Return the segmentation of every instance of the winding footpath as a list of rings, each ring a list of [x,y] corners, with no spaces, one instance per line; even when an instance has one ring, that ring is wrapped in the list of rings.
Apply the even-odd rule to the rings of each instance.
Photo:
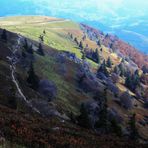
[[[10,62],[10,68],[12,80],[16,87],[18,92],[23,100],[24,100],[29,107],[30,107],[36,112],[40,114],[41,114],[39,110],[37,108],[33,107],[33,106],[30,101],[28,101],[26,97],[23,93],[15,76],[16,65],[18,61],[18,57],[17,59],[16,54],[17,51],[20,47],[22,36],[19,35],[17,40],[17,44],[15,45],[13,49],[9,48],[11,50],[12,54],[12,56],[10,57],[7,56],[7,58]]]

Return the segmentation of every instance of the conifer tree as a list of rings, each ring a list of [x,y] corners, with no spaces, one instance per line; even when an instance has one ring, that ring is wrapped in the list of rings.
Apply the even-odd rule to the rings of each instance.
[[[22,52],[22,57],[25,58],[26,58],[26,54],[23,50]]]
[[[86,128],[90,128],[91,126],[88,114],[86,107],[85,108],[84,104],[81,104],[80,112],[80,116],[78,117],[78,121],[79,125]]]
[[[70,34],[71,39],[73,39],[73,34]]]
[[[120,75],[121,77],[125,76],[125,69],[123,63],[120,63],[118,67],[119,67],[120,71]]]
[[[29,46],[28,45],[27,39],[25,38],[23,47],[24,47],[27,52]]]
[[[4,28],[1,35],[1,39],[5,41],[6,43],[7,41],[7,32]]]
[[[39,39],[43,44],[44,40],[44,37],[45,36],[41,35],[40,34]]]
[[[138,131],[136,125],[136,114],[134,113],[130,119],[129,123],[130,133],[130,138],[133,140],[137,140],[138,136]]]
[[[79,48],[82,49],[84,48],[83,45],[82,41],[80,41]]]
[[[33,48],[31,44],[27,51],[29,54],[33,54]]]
[[[107,61],[107,65],[110,69],[112,66],[112,62],[110,57],[108,57]]]
[[[46,33],[46,31],[44,29],[43,32],[44,36]]]
[[[74,41],[75,41],[78,46],[79,44],[79,43],[76,37],[75,36]]]
[[[115,72],[118,76],[120,74],[120,70],[118,66],[115,66],[114,69],[114,74]]]
[[[100,57],[99,52],[97,47],[95,51],[96,58],[96,62],[99,64],[100,64]]]
[[[86,54],[84,50],[82,52],[82,60],[85,60],[86,58]]]
[[[108,106],[107,103],[107,88],[105,88],[104,91],[103,95],[103,99],[100,103],[99,101],[99,104],[102,109],[98,114],[98,116],[99,120],[96,122],[95,127],[99,128],[103,128],[105,132],[108,132],[109,127],[108,126],[107,111]]]
[[[45,55],[43,50],[42,45],[40,42],[39,45],[37,52],[39,54],[42,56],[44,56]]]
[[[101,46],[101,41],[99,40],[98,39],[97,44],[100,48]]]
[[[104,73],[104,75],[108,76],[109,75],[108,71],[106,67],[106,64],[105,59],[99,68],[97,72],[98,75],[100,72]]]
[[[102,125],[105,127],[106,131],[108,127],[107,126],[107,107],[108,109],[107,100],[107,88],[105,88],[104,91],[104,103],[103,108],[101,114],[101,119]]]
[[[126,78],[125,83],[126,86],[133,91],[135,91],[135,90],[140,84],[140,77],[138,71],[134,71],[136,72],[133,74],[129,73]]]
[[[125,83],[126,87],[131,88],[132,82],[131,75],[129,74],[126,78]]]
[[[31,62],[28,73],[28,76],[27,81],[32,89],[37,90],[38,89],[39,79],[37,75],[35,74],[34,70],[33,63]]]
[[[148,68],[144,65],[142,68],[142,70],[144,74],[148,73]]]

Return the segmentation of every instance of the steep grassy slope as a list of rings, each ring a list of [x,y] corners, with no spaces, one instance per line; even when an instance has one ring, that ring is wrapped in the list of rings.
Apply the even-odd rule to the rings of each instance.
[[[46,33],[44,40],[46,41],[44,43],[50,46],[59,50],[63,50],[72,52],[75,53],[80,59],[82,56],[82,55],[76,44],[71,40],[69,35],[68,34],[68,33],[73,34],[73,36],[78,38],[79,42],[81,40],[84,34],[79,25],[78,24],[68,20],[64,20],[52,18],[44,17],[34,17],[36,16],[28,17],[21,17],[23,16],[19,17],[8,18],[0,20],[0,24],[2,28],[5,28],[9,30],[14,32],[19,33],[29,38],[33,39],[37,41],[39,40],[39,36],[42,34],[45,29]],[[84,40],[84,47],[87,43],[89,46],[90,49],[91,47],[94,51],[98,47],[96,43],[87,38],[85,42]],[[106,48],[102,46],[103,50],[103,51],[102,55],[107,59],[110,53],[107,48]],[[117,64],[120,60],[121,59],[118,59],[116,55],[112,54],[111,55],[110,55],[112,58]],[[97,68],[97,65],[93,62],[89,60],[88,60],[93,66]]]
[[[5,18],[0,21],[0,26],[9,30],[25,36],[30,43],[34,45],[34,66],[36,74],[38,75],[40,79],[47,79],[54,82],[57,88],[57,95],[55,99],[50,103],[46,101],[45,103],[51,107],[55,107],[61,114],[66,114],[68,115],[72,112],[77,115],[79,114],[79,105],[83,102],[89,99],[92,99],[92,94],[86,93],[79,88],[77,82],[77,73],[81,66],[81,63],[76,63],[65,57],[62,59],[58,56],[63,54],[62,50],[63,51],[69,51],[75,53],[77,57],[81,59],[82,55],[81,51],[76,43],[70,38],[70,34],[73,34],[73,36],[78,38],[79,42],[84,35],[84,34],[79,25],[71,21],[53,18],[43,17],[35,17],[32,16],[28,17],[15,17]],[[1,49],[0,56],[0,78],[2,85],[0,85],[0,104],[6,105],[9,107],[17,109],[19,111],[30,113],[30,107],[28,110],[28,106],[23,107],[23,102],[16,100],[20,99],[17,91],[14,85],[11,80],[10,72],[9,63],[6,57],[11,55],[13,53],[8,49],[8,44],[1,42],[0,51]],[[138,104],[138,108],[136,105],[130,110],[125,109],[120,105],[114,101],[116,99],[113,93],[109,90],[107,92],[108,103],[109,107],[114,109],[118,111],[119,115],[124,119],[123,124],[127,125],[130,113],[136,112],[137,114],[138,122],[145,117],[143,116],[148,116],[147,110],[143,107],[143,103],[135,99],[135,104]],[[27,98],[30,101],[34,100],[38,102],[44,100],[48,100],[44,96],[29,88],[26,82],[27,72],[28,67],[26,68],[23,67],[21,62],[16,65],[17,66],[16,73],[19,84]],[[101,49],[102,47],[104,52],[100,53],[102,59],[100,60],[106,59],[110,56],[113,62],[114,66],[120,63],[121,59],[117,54],[110,51],[110,49],[102,45],[101,45]],[[38,47],[39,36],[42,35],[44,30],[46,31],[44,38],[44,43],[43,48],[45,52],[45,56],[44,57],[37,54],[36,50]],[[95,41],[89,39],[88,35],[83,43],[85,47],[86,43],[93,50],[100,47],[98,47]],[[124,78],[120,78],[120,81],[116,84],[119,89],[119,94],[121,94],[127,90],[128,90],[124,85]],[[140,134],[144,137],[148,137],[147,132],[148,126],[146,125],[145,127],[138,124],[140,130]],[[95,72],[99,65],[88,59],[87,60],[91,65],[91,71]],[[9,40],[17,40],[17,34],[10,33],[8,39]],[[56,133],[53,138],[45,136],[40,139],[43,143],[42,138],[45,140],[53,140],[57,135],[61,137]],[[23,47],[21,47],[17,54],[21,57]],[[65,135],[69,129],[65,128],[67,129],[61,134]],[[129,90],[130,94],[135,97],[135,94]],[[25,128],[29,128],[29,132],[32,131],[32,126]],[[102,83],[100,86],[104,86],[101,80],[96,80]],[[98,137],[93,137],[96,143]],[[11,46],[15,43],[11,42],[9,46]],[[5,114],[1,114],[2,118],[4,118]],[[72,137],[72,141],[67,143],[73,143],[73,135]],[[56,138],[55,142],[59,144],[59,143]],[[37,126],[44,126],[44,124],[41,124]],[[6,72],[10,75],[5,75]],[[15,106],[8,106],[13,104]],[[57,124],[59,127],[59,120]],[[80,133],[74,132],[78,135]],[[15,99],[12,100],[13,96]],[[81,137],[82,132],[79,136]],[[88,142],[89,144],[93,141]],[[64,138],[62,136],[61,140]],[[36,124],[36,121],[33,123]],[[84,139],[81,140],[84,142]],[[2,110],[6,110],[2,108]],[[69,126],[69,122],[68,125],[65,126]]]

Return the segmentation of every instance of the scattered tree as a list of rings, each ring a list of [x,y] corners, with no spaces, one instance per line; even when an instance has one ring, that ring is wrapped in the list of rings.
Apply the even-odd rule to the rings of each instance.
[[[79,44],[78,39],[75,37],[74,40],[75,41],[78,46]]]
[[[73,34],[70,34],[70,38],[73,39]]]
[[[29,45],[28,47],[28,42],[26,38],[25,38],[23,47],[24,47],[27,52]]]
[[[132,99],[128,91],[124,92],[120,97],[120,101],[122,106],[126,109],[132,109],[133,105]]]
[[[79,47],[81,50],[85,47],[83,47],[83,43],[84,42],[80,41]]]
[[[100,57],[99,52],[97,47],[95,51],[96,59],[96,61],[99,65],[100,61]]]
[[[99,40],[98,39],[97,44],[100,48],[101,46],[101,41]]]
[[[41,35],[40,34],[39,39],[41,42],[44,42],[44,37],[45,36]]]
[[[110,75],[109,74],[108,71],[106,67],[106,64],[105,59],[99,68],[97,72],[97,76],[100,72],[102,73],[106,76]]]
[[[122,131],[121,127],[114,118],[113,120],[112,118],[111,123],[111,131],[113,131],[113,133],[114,133],[118,136],[122,136]]]
[[[142,68],[142,70],[144,74],[148,73],[148,68],[144,65]]]
[[[129,122],[130,134],[130,138],[133,140],[137,140],[138,136],[138,131],[136,125],[136,114],[134,113],[131,117]]]
[[[45,55],[43,50],[42,45],[40,42],[39,45],[37,52],[39,54],[42,56],[44,56]]]
[[[22,57],[25,58],[26,58],[26,54],[23,49],[22,53]]]
[[[140,79],[139,72],[136,70],[134,74],[129,73],[126,78],[125,83],[125,84],[130,90],[135,91],[135,90],[140,84]]]
[[[86,54],[84,49],[82,52],[82,60],[85,60],[86,58]]]
[[[112,62],[110,57],[108,57],[107,62],[107,67],[111,68],[112,66]]]
[[[32,89],[37,90],[39,85],[39,79],[37,75],[35,74],[33,64],[31,61],[30,67],[28,72],[28,76],[27,81]]]
[[[85,34],[82,38],[83,41],[86,40],[86,36]]]
[[[125,69],[123,63],[121,62],[118,66],[120,70],[120,75],[121,77],[125,76]]]
[[[118,75],[120,75],[120,70],[118,66],[115,66],[114,69],[114,73]]]
[[[98,114],[98,116],[99,120],[96,122],[95,127],[98,128],[103,128],[103,129],[105,133],[108,132],[109,127],[108,126],[107,110],[108,107],[107,102],[107,88],[105,89],[104,90],[103,100],[101,102],[102,106],[101,104],[102,109],[101,110]],[[100,102],[99,103],[100,105]]]
[[[33,48],[31,44],[27,51],[29,54],[33,54]]]
[[[43,32],[44,36],[46,33],[46,31],[44,29]]]
[[[1,35],[1,39],[5,41],[6,43],[7,41],[7,32],[4,28]]]
[[[81,104],[80,113],[80,115],[78,117],[78,121],[79,125],[85,128],[90,128],[91,126],[88,114],[88,112],[84,104]]]

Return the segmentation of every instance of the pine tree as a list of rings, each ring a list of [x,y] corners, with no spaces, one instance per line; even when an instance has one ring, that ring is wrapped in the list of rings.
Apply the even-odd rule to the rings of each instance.
[[[101,46],[101,41],[99,40],[98,39],[97,44],[100,48]]]
[[[87,110],[85,106],[83,105],[85,104],[81,104],[80,112],[80,116],[78,117],[78,121],[79,125],[85,128],[90,128],[91,127],[89,118]]]
[[[102,119],[101,120],[103,124],[103,125],[107,131],[108,126],[107,128],[107,107],[108,109],[107,100],[107,89],[108,88],[104,89],[104,105],[101,113],[101,117]]]
[[[98,75],[100,72],[104,73],[104,75],[108,76],[109,75],[108,71],[106,67],[106,64],[105,59],[99,68],[97,72]]]
[[[120,75],[121,77],[125,76],[125,69],[123,63],[120,63],[118,67],[119,67],[120,71]]]
[[[115,72],[118,76],[120,74],[120,70],[118,66],[115,66],[114,69],[114,74]]]
[[[7,32],[4,28],[1,35],[1,39],[5,41],[6,43],[7,41]]]
[[[26,38],[25,38],[23,47],[24,47],[27,52],[28,49],[28,43]]]
[[[86,40],[86,36],[85,34],[82,38],[83,41]]]
[[[73,34],[70,34],[71,39],[73,39]]]
[[[131,88],[132,84],[132,81],[130,73],[126,78],[125,82],[125,86],[129,88]]]
[[[86,58],[86,54],[84,50],[82,52],[82,60],[85,60]]]
[[[113,131],[113,133],[114,133],[118,136],[122,136],[122,128],[121,127],[114,118],[111,120],[111,131]]]
[[[22,52],[22,57],[25,58],[26,58],[26,54],[23,50]]]
[[[102,108],[101,112],[98,113],[98,116],[99,120],[95,123],[95,127],[98,128],[103,128],[105,132],[108,132],[109,128],[108,126],[107,111],[108,106],[107,103],[107,88],[105,88],[104,91],[103,96],[103,100],[101,101],[101,105],[99,101],[100,108],[101,106]]]
[[[41,42],[44,42],[44,37],[45,36],[41,35],[40,34],[39,39]]]
[[[44,56],[45,55],[43,50],[42,45],[40,42],[39,45],[37,52],[39,54],[42,56]]]
[[[37,75],[35,74],[33,64],[31,61],[30,67],[28,72],[28,76],[27,81],[32,89],[37,90],[38,89],[39,79]]]
[[[144,74],[148,73],[148,68],[144,65],[142,68],[142,70]]]
[[[46,31],[44,29],[43,32],[44,36],[46,33]]]
[[[100,57],[99,52],[97,47],[95,52],[96,56],[96,61],[99,65],[100,63]]]
[[[84,48],[83,45],[82,41],[80,41],[79,48],[82,49]]]
[[[138,136],[138,131],[136,125],[136,114],[134,113],[130,119],[129,123],[130,133],[130,138],[133,140],[137,140]]]
[[[108,57],[107,61],[107,65],[110,69],[112,66],[112,62],[110,57]]]
[[[29,54],[33,54],[33,49],[31,44],[27,51]]]
[[[111,43],[110,46],[111,50],[113,47],[113,43]]]
[[[133,91],[135,91],[135,90],[140,84],[140,78],[138,70],[137,72],[136,70],[134,74],[128,73],[127,78],[126,76],[125,84],[127,87]]]
[[[79,43],[76,37],[75,36],[74,41],[75,41],[78,46],[79,44]]]

